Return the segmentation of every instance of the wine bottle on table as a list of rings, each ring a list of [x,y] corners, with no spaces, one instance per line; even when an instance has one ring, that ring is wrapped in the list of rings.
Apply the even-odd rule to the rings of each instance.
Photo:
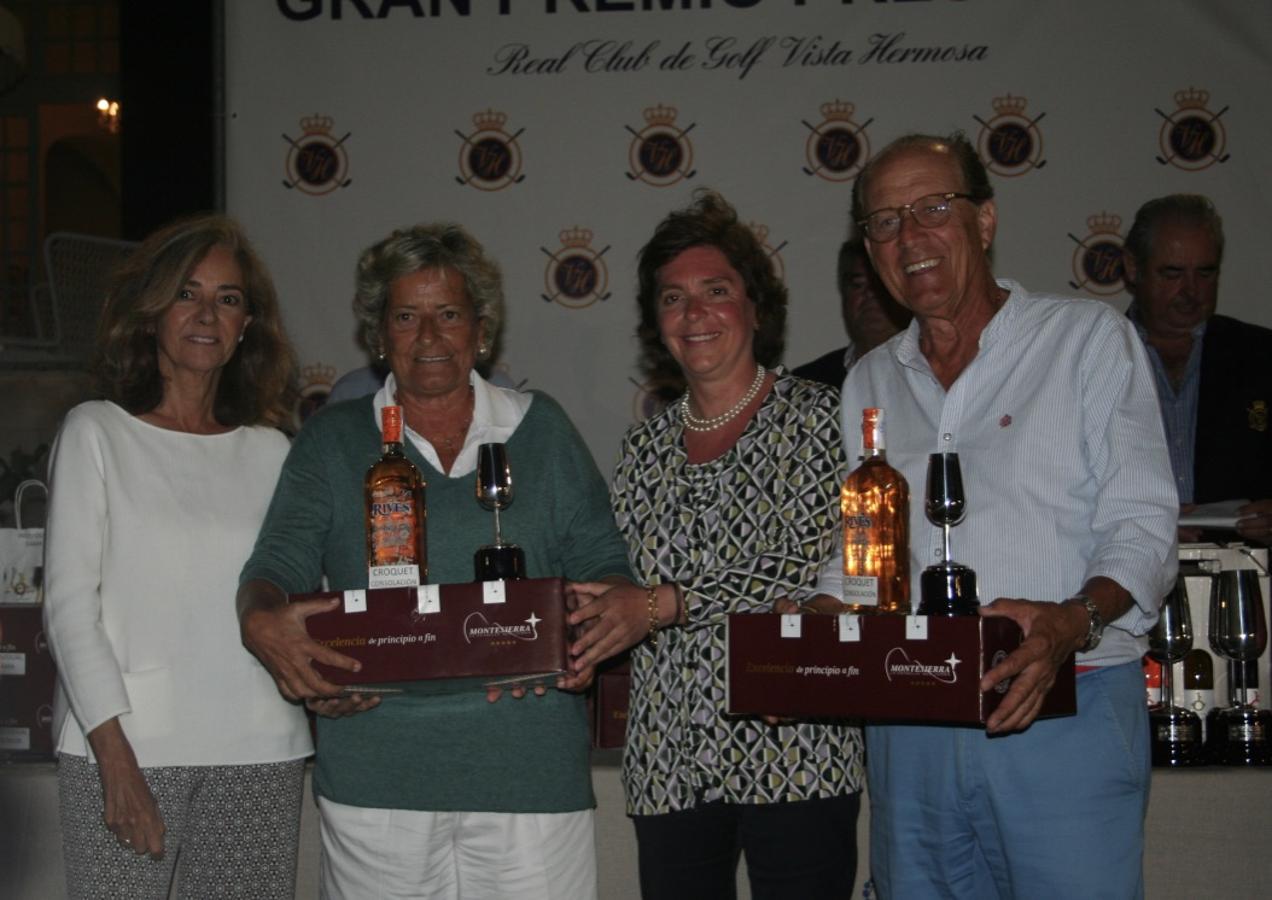
[[[887,462],[883,410],[879,408],[865,408],[862,417],[863,463],[848,475],[841,490],[841,509],[843,521],[844,600],[851,612],[910,614],[910,600],[908,532],[909,518],[909,487],[904,477]]]
[[[367,471],[364,482],[368,577],[368,586],[372,588],[415,586],[427,581],[426,484],[417,467],[404,455],[402,443],[402,414],[399,406],[384,406],[382,413],[383,455]]]
[[[1213,661],[1210,654],[1203,648],[1192,648],[1184,658],[1183,663],[1185,691],[1185,707],[1204,717],[1214,705]]]
[[[1162,679],[1162,664],[1146,655],[1142,659],[1142,664],[1145,677],[1146,699],[1147,706],[1152,707],[1161,703]]]

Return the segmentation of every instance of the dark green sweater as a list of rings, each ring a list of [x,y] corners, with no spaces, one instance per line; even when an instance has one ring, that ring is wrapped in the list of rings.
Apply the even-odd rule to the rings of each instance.
[[[443,811],[560,812],[593,808],[584,700],[579,696],[551,690],[544,696],[488,703],[482,690],[439,696],[390,695],[374,710],[339,720],[320,718],[314,787],[316,794],[347,805]],[[370,397],[327,407],[308,420],[292,446],[255,548],[240,578],[264,578],[290,593],[318,590],[324,573],[332,590],[367,587],[362,478],[381,453],[381,440]],[[504,538],[524,548],[529,577],[561,576],[573,580],[590,580],[609,575],[629,575],[626,548],[615,527],[605,484],[582,440],[556,401],[538,392],[507,446],[516,488],[514,503],[501,516]],[[473,474],[451,479],[427,464],[408,440],[405,450],[427,482],[429,580],[435,584],[472,581],[474,550],[492,540],[493,518],[476,503]]]

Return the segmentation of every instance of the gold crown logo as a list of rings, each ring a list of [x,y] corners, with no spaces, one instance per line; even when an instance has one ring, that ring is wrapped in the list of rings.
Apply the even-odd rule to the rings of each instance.
[[[1119,232],[1122,220],[1119,215],[1105,212],[1088,217],[1087,222],[1089,233],[1098,234],[1104,233],[1115,234]]]
[[[329,116],[323,116],[316,113],[312,116],[303,117],[300,121],[302,129],[305,134],[326,134],[330,132],[335,120]]]
[[[998,115],[1003,116],[1021,116],[1027,105],[1027,99],[1008,94],[1004,96],[996,98],[992,101],[992,105]]]
[[[580,248],[589,246],[593,237],[593,232],[589,229],[585,228],[581,228],[576,225],[574,228],[560,231],[559,236],[561,242],[564,246]]]
[[[850,120],[855,108],[854,103],[836,100],[822,104],[820,108],[821,113],[824,119],[829,121],[831,120],[846,121]]]
[[[485,111],[476,113],[472,118],[473,123],[479,131],[495,130],[501,130],[507,119],[507,114],[491,109]]]
[[[319,363],[302,366],[301,372],[302,380],[306,387],[319,384],[330,385],[334,383],[336,372],[336,367]]]
[[[655,106],[646,108],[642,113],[648,125],[652,126],[659,125],[670,125],[675,122],[678,115],[678,108],[667,106],[659,104]]]
[[[1205,109],[1209,99],[1209,92],[1203,89],[1190,88],[1176,92],[1174,98],[1177,106],[1183,109]]]
[[[765,243],[769,234],[769,230],[768,226],[760,223],[750,222],[747,225],[761,245]]]

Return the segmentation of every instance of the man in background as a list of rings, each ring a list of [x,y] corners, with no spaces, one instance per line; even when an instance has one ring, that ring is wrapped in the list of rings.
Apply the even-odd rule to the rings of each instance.
[[[1128,312],[1146,346],[1153,369],[1180,503],[1185,506],[1241,499],[1249,501],[1238,508],[1237,532],[1245,539],[1262,545],[1272,544],[1272,435],[1268,408],[1272,400],[1272,330],[1215,314],[1224,243],[1222,221],[1211,201],[1202,195],[1176,194],[1153,199],[1140,207],[1124,244],[1124,279],[1134,299]],[[1185,528],[1180,536],[1192,540],[1200,534]]]
[[[852,238],[842,244],[838,255],[837,284],[841,300],[841,312],[845,328],[850,340],[849,344],[793,369],[792,374],[838,388],[842,385],[847,371],[856,360],[906,327],[911,319],[910,312],[894,301],[880,282],[870,262],[860,238]]]

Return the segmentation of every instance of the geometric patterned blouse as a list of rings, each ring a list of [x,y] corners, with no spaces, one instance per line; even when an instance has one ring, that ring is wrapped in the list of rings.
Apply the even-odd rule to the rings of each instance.
[[[857,727],[804,721],[770,727],[758,718],[725,716],[725,621],[729,613],[771,612],[776,598],[801,599],[809,593],[841,533],[839,492],[845,470],[837,391],[785,374],[780,367],[774,387],[733,448],[714,460],[690,465],[682,443],[683,424],[678,402],[628,430],[611,489],[617,523],[627,542],[634,576],[645,583],[676,582],[684,590],[688,624],[660,629],[656,642],[644,641],[632,650],[632,686],[622,773],[629,815],[661,814],[719,800],[736,804],[756,804],[841,796],[862,788],[862,739]]]

